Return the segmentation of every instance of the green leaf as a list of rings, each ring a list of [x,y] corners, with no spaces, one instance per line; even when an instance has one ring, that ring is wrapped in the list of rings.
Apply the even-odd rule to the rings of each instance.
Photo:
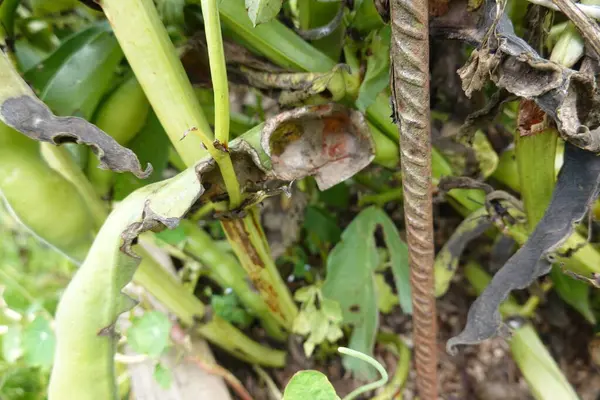
[[[211,296],[211,305],[216,315],[217,315],[224,319],[237,325],[242,328],[247,328],[254,318],[242,307],[238,298],[233,292],[223,295],[215,295]]]
[[[324,374],[318,371],[310,370],[297,372],[291,379],[285,389],[283,397],[283,400],[340,400],[335,391],[335,390]]]
[[[180,225],[173,229],[166,229],[162,231],[155,234],[154,236],[168,244],[173,245],[177,245],[183,242],[186,238],[186,233],[184,227]]]
[[[169,342],[171,323],[166,315],[157,311],[152,311],[144,314],[142,317],[134,319],[132,325],[129,329],[127,334],[128,342],[135,351],[141,354],[145,354],[154,357],[160,356],[167,347]]]
[[[54,0],[50,1],[46,0],[30,0],[30,4],[32,8],[35,15],[42,15],[55,14],[73,9],[77,6],[78,2],[77,0]]]
[[[379,256],[374,237],[375,229],[380,225],[388,248],[401,306],[406,314],[411,312],[410,290],[407,247],[401,240],[394,224],[380,208],[370,207],[361,212],[344,231],[341,240],[330,253],[327,262],[327,276],[322,289],[324,296],[339,302],[342,309],[344,323],[354,325],[354,330],[350,342],[350,347],[367,355],[372,354],[378,322],[378,311],[374,277],[376,268],[379,264]],[[344,365],[362,378],[372,378],[377,375],[372,367],[349,357],[344,357]]]
[[[349,186],[344,182],[342,182],[326,190],[319,193],[319,199],[327,205],[332,207],[347,208],[350,203],[350,191]]]
[[[356,103],[357,108],[363,112],[374,103],[377,97],[389,84],[390,79],[389,74],[390,65],[389,61],[391,33],[390,25],[386,25],[378,31],[373,33],[370,45],[367,50],[367,68],[365,76],[361,85]]]
[[[277,16],[282,6],[282,0],[246,0],[245,4],[248,14],[248,15],[254,26],[259,24],[268,22]]]
[[[22,342],[22,332],[21,325],[9,325],[7,331],[2,337],[2,357],[6,362],[10,363],[14,363],[23,355]]]
[[[55,335],[51,328],[48,320],[38,315],[24,330],[22,338],[24,354],[26,363],[31,366],[39,366],[43,368],[49,368],[52,364],[56,342]]]
[[[173,379],[171,370],[160,363],[157,363],[153,372],[153,376],[155,380],[161,388],[165,389],[169,389],[172,383],[172,379]]]
[[[378,308],[382,313],[387,314],[391,312],[394,306],[398,304],[398,298],[394,294],[392,289],[387,283],[383,275],[378,273],[379,274],[375,274],[375,284],[377,296],[377,300]]]
[[[308,206],[306,210],[304,222],[304,228],[322,243],[327,243],[332,244],[338,242],[340,238],[341,231],[334,217],[324,210],[320,208],[312,206]]]
[[[49,58],[27,72],[25,77],[40,94],[40,98],[58,115],[79,115],[89,120],[101,99],[112,83],[112,79],[116,69],[122,58],[123,54],[116,39],[106,23],[100,23],[78,33],[66,40]]]
[[[137,189],[151,183],[157,182],[163,179],[163,173],[168,164],[170,141],[155,113],[151,112],[149,116],[146,124],[142,129],[127,145],[138,157],[142,165],[152,164],[154,170],[149,177],[141,180],[132,174],[120,174],[116,175],[113,198],[116,200],[121,200]]]
[[[558,267],[553,267],[551,271],[551,278],[554,285],[554,288],[560,297],[568,304],[575,309],[588,321],[592,324],[596,324],[596,318],[591,308],[589,296],[590,287],[587,283],[572,278],[563,273]]]

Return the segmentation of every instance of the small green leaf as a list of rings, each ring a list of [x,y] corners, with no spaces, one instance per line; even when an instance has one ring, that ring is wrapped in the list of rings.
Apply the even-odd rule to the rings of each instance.
[[[7,362],[12,364],[16,362],[23,354],[22,343],[22,331],[20,325],[10,325],[5,333],[2,337],[2,358]]]
[[[135,351],[141,354],[145,354],[153,357],[157,357],[161,355],[168,345],[171,327],[171,323],[165,314],[157,311],[152,311],[144,314],[142,317],[134,319],[132,325],[129,329],[127,334],[128,342]]]
[[[333,322],[338,323],[343,320],[342,312],[340,304],[336,301],[324,297],[321,301],[321,309],[325,317],[329,320]]]
[[[357,108],[363,112],[372,104],[374,103],[377,97],[389,84],[389,61],[391,33],[390,25],[386,25],[378,31],[373,33],[371,43],[368,49],[366,74],[360,87],[358,97],[356,101]]]
[[[377,302],[379,310],[383,313],[387,314],[391,312],[394,306],[398,304],[398,298],[394,294],[391,288],[385,280],[384,276],[381,274],[375,274],[375,282],[377,297]]]
[[[294,299],[297,301],[305,303],[312,302],[314,301],[314,297],[315,297],[318,291],[318,288],[313,285],[309,285],[311,286],[306,286],[298,289],[294,294]]]
[[[55,335],[51,328],[48,320],[43,317],[38,316],[24,329],[22,338],[24,354],[26,363],[31,366],[39,366],[43,368],[49,368],[52,364],[56,342]]]
[[[211,296],[211,305],[215,313],[215,314],[228,321],[235,324],[241,328],[246,328],[252,322],[253,318],[241,305],[237,296],[233,292],[223,295],[215,295]]]
[[[169,389],[172,383],[172,374],[171,370],[167,367],[163,366],[162,364],[158,363],[155,367],[153,374],[155,380],[161,388],[165,389]]]
[[[246,0],[245,4],[248,14],[248,15],[254,26],[259,24],[268,22],[277,16],[282,6],[282,0]]]
[[[289,382],[285,389],[283,400],[339,400],[334,388],[323,373],[311,370],[297,372]]]
[[[294,333],[304,336],[309,334],[311,326],[310,321],[306,312],[302,310],[298,314],[294,321],[292,329]]]

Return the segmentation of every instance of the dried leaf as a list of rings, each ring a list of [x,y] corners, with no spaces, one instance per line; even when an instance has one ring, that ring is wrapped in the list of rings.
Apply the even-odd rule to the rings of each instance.
[[[469,309],[467,324],[463,332],[448,341],[447,350],[452,353],[457,345],[478,343],[499,334],[507,333],[507,329],[503,324],[498,308],[512,290],[524,289],[539,277],[549,273],[554,259],[552,252],[558,249],[569,237],[573,231],[574,225],[582,220],[592,202],[598,197],[600,174],[600,157],[567,143],[565,147],[564,164],[560,172],[550,204],[543,217],[525,244],[504,266],[494,277],[491,283]]]
[[[285,112],[265,122],[261,142],[262,147],[271,158],[272,172],[276,178],[287,181],[292,181],[307,176],[314,176],[320,189],[325,190],[347,179],[368,165],[374,159],[374,149],[371,135],[361,113],[334,104],[316,106],[308,106]]]
[[[2,85],[0,89],[0,119],[7,125],[35,140],[52,143],[57,145],[69,142],[74,142],[90,146],[100,160],[100,167],[119,172],[129,171],[142,178],[148,176],[152,170],[151,165],[143,172],[136,156],[132,151],[121,146],[111,137],[93,125],[83,119],[75,117],[56,117],[45,104],[39,100],[13,67],[8,57],[3,51],[0,60],[0,81]]]
[[[473,51],[469,60],[458,72],[462,80],[465,93],[469,96],[476,90],[480,90],[489,79],[498,86],[517,96],[533,100],[547,114],[554,119],[563,138],[577,146],[590,151],[600,152],[600,115],[597,111],[600,104],[600,97],[593,77],[584,73],[575,71],[540,57],[536,51],[523,40],[515,35],[511,22],[504,13],[502,7],[498,7],[494,1],[488,0],[485,7],[484,20],[489,24],[478,49]]]

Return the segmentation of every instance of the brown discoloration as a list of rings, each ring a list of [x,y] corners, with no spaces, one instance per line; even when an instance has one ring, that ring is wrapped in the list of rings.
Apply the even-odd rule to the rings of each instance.
[[[518,128],[520,136],[532,136],[543,132],[549,127],[547,116],[545,112],[539,108],[533,100],[524,99],[520,102],[518,114]]]
[[[370,163],[374,156],[374,147],[370,132],[361,113],[346,108],[336,104],[326,104],[317,106],[307,106],[282,113],[266,121],[261,140],[261,144],[266,153],[271,156],[273,174],[281,180],[291,181],[308,176],[314,176],[320,189],[324,190],[352,176]]]
[[[222,221],[223,228],[230,242],[234,243],[240,247],[236,253],[238,256],[243,253],[243,257],[247,257],[249,262],[244,262],[244,260],[240,259],[242,265],[248,274],[252,286],[258,291],[270,310],[283,321],[285,321],[285,317],[279,305],[280,301],[278,294],[271,283],[263,278],[262,274],[266,273],[266,267],[256,247],[250,240],[250,235],[245,225],[247,219],[240,220]],[[258,232],[263,234],[253,213],[251,219]]]

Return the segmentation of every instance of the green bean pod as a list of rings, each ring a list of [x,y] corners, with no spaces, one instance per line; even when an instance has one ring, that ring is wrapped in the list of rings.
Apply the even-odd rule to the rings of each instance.
[[[88,208],[75,187],[57,172],[49,167],[40,154],[39,144],[0,122],[0,191],[13,215],[34,234],[42,240],[74,260],[82,260],[90,247],[94,234],[94,223],[89,214]],[[52,208],[57,206],[64,207],[66,213]]]
[[[150,110],[150,105],[142,88],[136,78],[132,76],[116,89],[99,108],[95,118],[95,125],[110,135],[121,145],[126,145],[143,128]],[[114,172],[98,168],[98,161],[96,157],[90,157],[87,169],[87,175],[100,196],[105,196],[111,189],[115,176]]]

